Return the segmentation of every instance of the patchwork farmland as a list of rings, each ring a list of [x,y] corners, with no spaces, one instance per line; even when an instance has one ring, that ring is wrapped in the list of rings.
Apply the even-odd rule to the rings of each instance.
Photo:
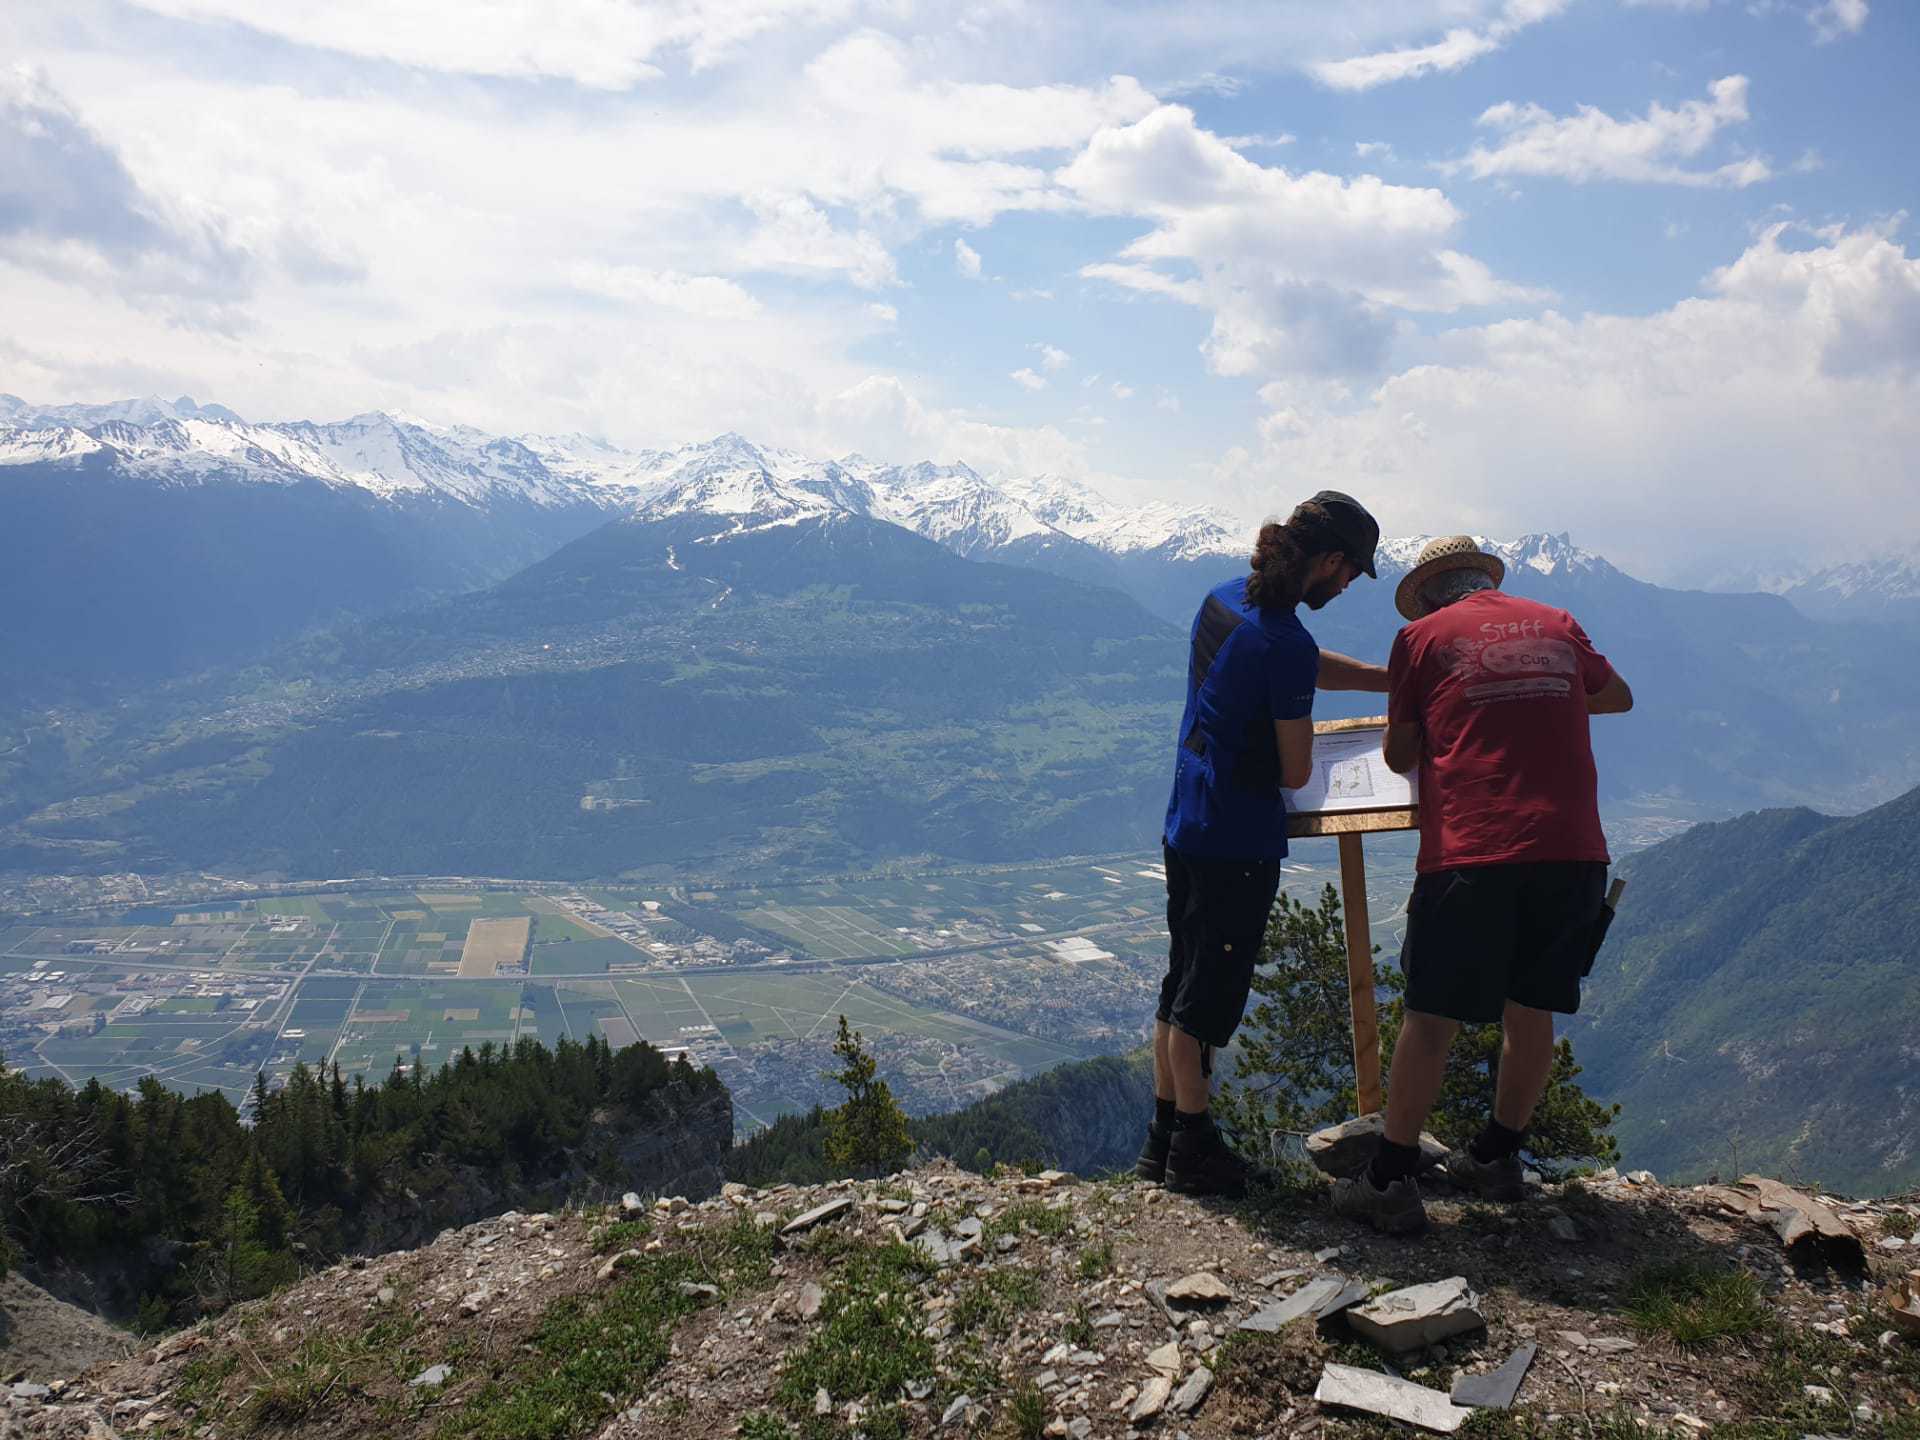
[[[817,1101],[833,1101],[831,1042],[840,1014],[865,1034],[889,1081],[913,1111],[944,1109],[1069,1058],[1129,1048],[1143,1034],[1164,962],[1164,884],[1157,855],[751,886],[524,888],[446,877],[432,884],[311,887],[296,895],[194,901],[0,927],[0,1055],[23,1071],[128,1088],[149,1075],[183,1090],[217,1089],[242,1102],[262,1069],[273,1080],[303,1062],[377,1080],[399,1066],[446,1064],[467,1047],[602,1037],[615,1047],[643,1040],[715,1067],[732,1090],[742,1131]],[[1369,846],[1376,938],[1391,947],[1411,866],[1385,846]],[[1304,896],[1333,877],[1333,856],[1290,861],[1286,884]]]

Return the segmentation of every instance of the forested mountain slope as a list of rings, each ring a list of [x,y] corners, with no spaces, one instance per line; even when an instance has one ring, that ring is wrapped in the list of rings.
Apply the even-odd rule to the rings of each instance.
[[[1702,825],[1637,856],[1623,869],[1632,883],[1571,1032],[1592,1094],[1624,1106],[1617,1128],[1628,1164],[1683,1176],[1756,1169],[1881,1194],[1920,1181],[1920,790],[1863,814],[1835,819],[1805,810],[1762,811],[1723,823]]]

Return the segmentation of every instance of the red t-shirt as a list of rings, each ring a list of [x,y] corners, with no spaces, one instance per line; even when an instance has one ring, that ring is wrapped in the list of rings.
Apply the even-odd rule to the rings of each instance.
[[[1470,595],[1400,630],[1391,650],[1389,718],[1395,722],[1420,722],[1425,733],[1418,781],[1421,834],[1418,872],[1512,861],[1609,861],[1600,821],[1586,697],[1604,687],[1613,670],[1569,613],[1492,589]]]

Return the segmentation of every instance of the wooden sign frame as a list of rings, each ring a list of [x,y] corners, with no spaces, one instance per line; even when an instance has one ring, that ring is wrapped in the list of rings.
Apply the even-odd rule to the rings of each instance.
[[[1371,832],[1416,830],[1420,824],[1418,806],[1366,811],[1346,811],[1287,816],[1289,838],[1337,837],[1339,846],[1342,906],[1344,918],[1358,1114],[1376,1113],[1382,1106],[1378,1020],[1373,977],[1372,944],[1367,903],[1363,835]],[[1317,722],[1312,729],[1315,736],[1384,727],[1388,717],[1380,716]]]

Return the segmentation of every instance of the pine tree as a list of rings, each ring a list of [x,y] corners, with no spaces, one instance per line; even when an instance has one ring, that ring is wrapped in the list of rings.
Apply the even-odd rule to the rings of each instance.
[[[833,1051],[843,1064],[839,1070],[826,1073],[846,1090],[847,1100],[827,1116],[826,1159],[842,1173],[876,1175],[900,1164],[913,1150],[907,1120],[886,1082],[878,1078],[876,1061],[864,1050],[861,1033],[851,1030],[845,1016],[841,1015]]]
[[[1271,914],[1252,988],[1259,999],[1240,1029],[1234,1052],[1234,1079],[1221,1085],[1214,1109],[1250,1154],[1266,1154],[1274,1134],[1298,1134],[1350,1117],[1356,1108],[1346,950],[1340,897],[1327,885],[1316,907],[1280,895]],[[1570,1041],[1559,1040],[1547,1086],[1529,1130],[1528,1151],[1536,1161],[1616,1161],[1619,1152],[1610,1128],[1620,1109],[1594,1101],[1580,1089]],[[1446,1075],[1427,1128],[1446,1144],[1462,1144],[1478,1132],[1490,1114],[1497,1077],[1502,1032],[1497,1025],[1464,1026],[1450,1053]],[[1403,976],[1376,961],[1374,967],[1383,1075],[1390,1073],[1392,1051],[1405,1013]]]

